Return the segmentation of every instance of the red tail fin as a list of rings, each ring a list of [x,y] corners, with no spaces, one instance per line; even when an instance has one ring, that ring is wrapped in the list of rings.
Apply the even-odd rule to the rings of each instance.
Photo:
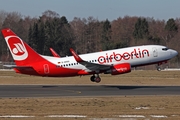
[[[3,29],[2,32],[3,35],[10,51],[15,62],[17,66],[21,66],[30,65],[30,64],[38,61],[38,62],[42,60],[45,60],[36,52],[20,38],[10,29]]]

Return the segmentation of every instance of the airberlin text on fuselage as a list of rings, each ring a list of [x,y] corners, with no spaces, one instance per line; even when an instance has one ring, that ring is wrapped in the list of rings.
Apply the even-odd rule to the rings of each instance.
[[[145,55],[149,57],[149,51],[146,49],[140,50],[140,48],[136,49],[135,49],[131,52],[118,53],[114,52],[111,54],[106,53],[106,54],[107,55],[98,57],[98,62],[101,64],[113,62],[113,59],[118,62],[122,60],[127,60],[137,58],[144,58],[145,56]]]

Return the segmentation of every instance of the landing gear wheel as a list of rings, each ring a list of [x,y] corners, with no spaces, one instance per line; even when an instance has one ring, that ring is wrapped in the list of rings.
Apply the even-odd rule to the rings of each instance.
[[[161,71],[161,69],[158,65],[157,70],[160,71]]]
[[[95,76],[93,76],[95,75],[91,76],[90,80],[93,82],[95,82]]]
[[[158,63],[156,67],[157,69],[157,71],[161,71],[161,69],[160,65],[164,64],[163,63],[163,62],[159,63]]]
[[[99,83],[101,80],[101,79],[98,74],[97,76],[93,75],[93,76],[91,76],[90,80],[93,82]]]
[[[95,80],[96,83],[98,83],[102,80],[101,79],[100,77],[96,77]]]

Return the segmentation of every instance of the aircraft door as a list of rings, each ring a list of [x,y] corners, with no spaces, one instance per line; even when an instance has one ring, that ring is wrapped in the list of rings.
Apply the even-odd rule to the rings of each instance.
[[[153,49],[153,55],[154,57],[158,57],[158,53],[157,48],[153,47],[155,48],[151,48]]]
[[[49,74],[49,65],[48,64],[44,64],[43,66],[44,68],[44,72],[45,74]]]

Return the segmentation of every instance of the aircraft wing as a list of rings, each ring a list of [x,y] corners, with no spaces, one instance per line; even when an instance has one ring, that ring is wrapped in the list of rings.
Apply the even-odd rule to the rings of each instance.
[[[90,70],[93,71],[107,70],[111,68],[111,65],[105,65],[93,63],[86,61],[82,60],[78,54],[71,48],[70,50],[72,54],[77,62],[83,65]]]

